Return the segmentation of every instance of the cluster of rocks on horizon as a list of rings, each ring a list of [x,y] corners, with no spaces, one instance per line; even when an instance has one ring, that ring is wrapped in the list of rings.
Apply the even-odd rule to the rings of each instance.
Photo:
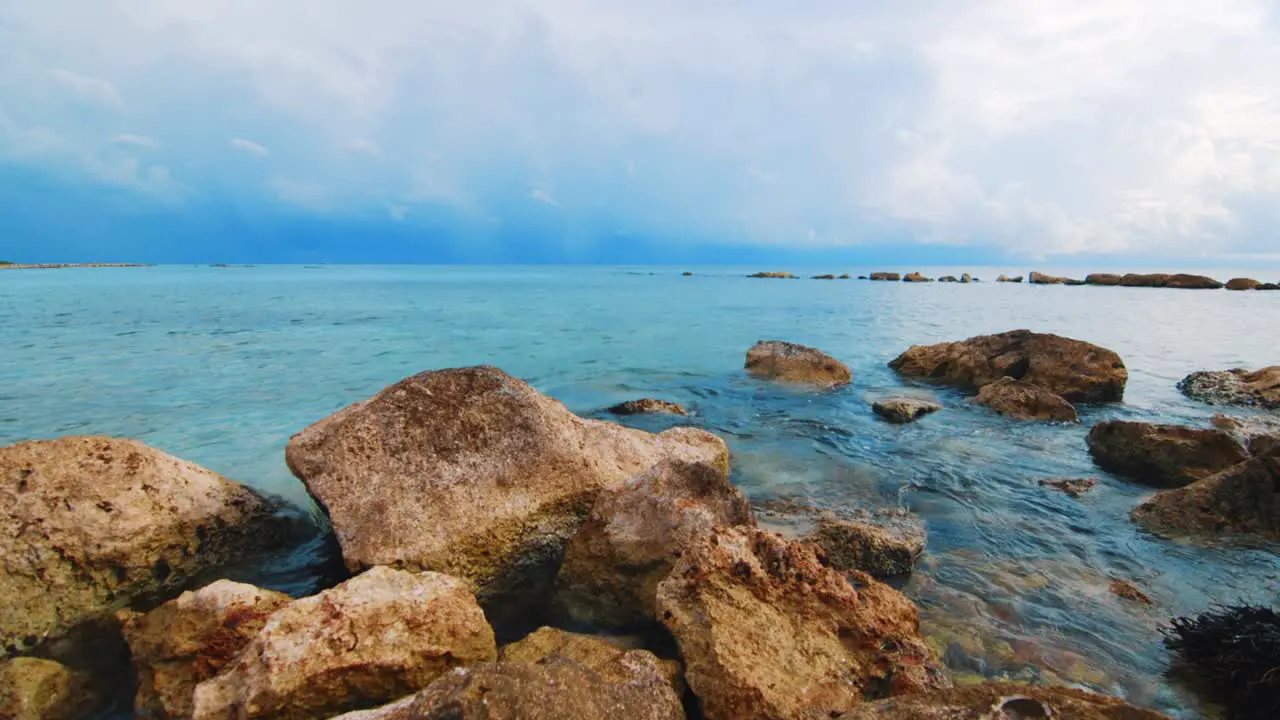
[[[921,632],[916,604],[881,580],[909,572],[927,544],[923,523],[906,511],[834,511],[793,503],[751,504],[729,480],[730,452],[722,438],[699,428],[677,427],[655,434],[583,417],[496,368],[485,366],[420,373],[321,420],[290,438],[285,461],[324,512],[344,568],[342,577],[301,599],[218,577],[221,567],[307,536],[305,518],[272,498],[136,441],[95,436],[27,441],[0,450],[0,717],[80,718],[122,686],[131,688],[138,717],[219,719],[344,717],[348,720],[587,718],[875,718],[1037,717],[1158,719],[1164,716],[1081,690],[994,683],[956,686]],[[1161,489],[1133,510],[1133,520],[1166,535],[1280,537],[1280,426],[1223,417],[1210,429],[1120,421],[1097,422],[1088,435],[1088,450],[1104,470]],[[1021,420],[1078,421],[1075,404],[1119,402],[1129,373],[1116,353],[1084,341],[1020,330],[906,350],[889,365],[903,377],[958,388],[994,411]],[[756,377],[823,391],[851,384],[852,370],[817,348],[764,340],[748,350],[744,370]],[[1214,403],[1280,406],[1279,367],[1197,373],[1180,384],[1187,395]],[[907,396],[874,400],[875,414],[903,424],[945,411],[941,403]],[[674,402],[645,398],[609,408],[615,414],[687,412]],[[797,537],[765,530],[768,521],[800,518],[809,529]],[[1092,479],[1051,479],[1043,483],[1077,496],[1098,482]],[[1135,602],[1152,602],[1136,585],[1117,579],[1110,591]]]
[[[1224,283],[1204,275],[1163,273],[1145,274],[1130,273],[1126,274],[1096,273],[1087,275],[1083,280],[1051,275],[1033,271],[1026,277],[1028,284],[1080,286],[1084,285],[1181,289],[1226,289],[1235,291],[1252,290],[1280,290],[1280,283],[1268,283],[1249,278],[1234,278]],[[916,272],[904,273],[878,271],[857,278],[862,280],[921,283],[936,282],[965,284],[982,280],[965,273],[959,277],[948,275],[935,279]],[[796,279],[800,277],[788,272],[771,271],[754,273],[748,277],[754,278]],[[996,281],[1002,283],[1023,283],[1024,276],[1010,276],[1001,274]],[[816,275],[811,279],[838,279],[835,274]],[[842,274],[839,279],[850,279],[850,275]],[[693,274],[685,272],[686,277]]]

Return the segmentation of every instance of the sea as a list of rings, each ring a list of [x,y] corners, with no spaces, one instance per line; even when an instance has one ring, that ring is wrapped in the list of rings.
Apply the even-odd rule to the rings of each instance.
[[[27,270],[0,272],[0,444],[74,433],[132,437],[308,508],[311,500],[283,462],[287,439],[314,421],[414,373],[487,363],[522,378],[583,416],[606,418],[604,407],[646,395],[683,403],[692,415],[619,418],[618,422],[652,431],[689,423],[720,434],[732,449],[733,481],[753,499],[802,498],[830,507],[907,508],[927,522],[928,546],[916,572],[898,586],[920,605],[924,633],[961,682],[985,678],[1073,685],[1103,692],[1186,719],[1216,715],[1175,674],[1160,632],[1172,617],[1198,613],[1218,603],[1275,603],[1280,595],[1280,548],[1227,546],[1162,539],[1131,524],[1128,513],[1153,490],[1098,470],[1088,456],[1084,436],[1095,421],[1119,418],[1205,426],[1220,409],[1186,399],[1174,385],[1193,370],[1267,366],[1280,362],[1280,293],[1007,284],[992,282],[1001,273],[1083,274],[1056,268],[786,268],[350,266],[322,265]],[[976,407],[963,392],[902,381],[886,364],[909,347],[1020,328],[1055,333],[1107,346],[1120,354],[1131,372],[1123,403],[1082,407],[1080,425],[1017,422]],[[786,340],[819,347],[851,366],[853,384],[832,392],[802,391],[750,378],[741,370],[747,349],[760,339]],[[903,392],[934,397],[946,408],[909,426],[892,426],[873,416],[870,400]],[[809,280],[809,275],[914,270],[933,276],[971,272],[985,282],[960,284]],[[1040,486],[1039,479],[1098,476],[1098,487],[1077,499]],[[1107,590],[1111,579],[1131,580],[1152,598],[1151,606],[1120,599]],[[747,279],[757,270],[790,270],[805,280]],[[1212,270],[1221,279],[1242,275],[1274,282],[1265,272]]]

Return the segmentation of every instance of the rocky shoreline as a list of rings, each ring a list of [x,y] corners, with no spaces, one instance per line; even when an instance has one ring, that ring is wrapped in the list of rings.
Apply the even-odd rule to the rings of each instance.
[[[122,268],[153,267],[153,265],[132,263],[62,263],[28,264],[0,263],[0,270],[18,270],[51,269],[92,268]]]
[[[1264,282],[1249,278],[1233,278],[1225,283],[1204,275],[1162,273],[1146,274],[1132,273],[1128,274],[1090,273],[1083,280],[1045,274],[1033,270],[1026,278],[1027,284],[1044,285],[1134,287],[1177,289],[1225,289],[1234,291],[1255,290],[1280,290],[1280,282]],[[936,280],[917,272],[900,273],[894,272],[878,271],[857,278],[863,280],[918,283],[930,283]],[[966,284],[982,282],[966,272],[959,278],[950,275],[939,278],[935,282]],[[776,278],[799,279],[789,272],[770,271],[757,273],[747,276],[753,278]],[[996,280],[1000,283],[1023,283],[1024,276],[1000,275]],[[812,279],[837,279],[835,274],[814,275]],[[850,275],[844,274],[839,279],[848,279]]]
[[[926,638],[914,602],[882,580],[909,573],[928,545],[922,520],[902,511],[818,508],[802,501],[753,507],[730,480],[731,452],[720,436],[691,426],[655,434],[581,416],[496,367],[480,366],[419,373],[313,424],[289,439],[285,461],[326,516],[321,522],[231,480],[133,440],[86,436],[22,442],[0,451],[0,718],[82,718],[127,694],[137,717],[218,719],[343,717],[353,720],[440,718],[878,718],[1031,717],[1156,719],[1164,716],[1078,689],[987,683],[957,687]],[[1160,490],[1133,509],[1133,521],[1165,536],[1280,541],[1280,428],[1225,418],[1211,429],[1112,421],[1094,424],[1087,445],[1102,470]],[[1013,422],[1075,422],[1077,404],[1122,403],[1129,372],[1117,353],[1083,341],[1024,330],[907,349],[889,365],[907,381],[952,387]],[[781,341],[762,341],[747,351],[743,370],[761,382],[785,383],[800,393],[838,392],[855,380],[850,367],[820,350]],[[228,566],[262,562],[318,538],[333,559],[298,598],[228,579]],[[1211,373],[1185,390],[1223,404],[1258,405],[1273,399],[1279,368]],[[887,423],[946,422],[944,403],[907,396],[872,401]],[[668,401],[648,397],[608,409],[617,414],[688,412]],[[1110,591],[1134,602],[1152,602],[1132,582],[1113,580]],[[1074,496],[1089,490],[1096,479],[1042,481]],[[782,535],[771,528],[790,524],[804,529]]]

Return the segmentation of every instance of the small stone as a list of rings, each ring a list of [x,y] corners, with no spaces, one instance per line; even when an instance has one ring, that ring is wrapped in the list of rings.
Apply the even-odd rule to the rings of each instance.
[[[1098,482],[1098,478],[1057,478],[1053,479],[1043,479],[1039,481],[1040,486],[1048,487],[1062,491],[1071,497],[1078,497],[1086,493],[1095,487]]]
[[[660,414],[667,414],[684,416],[688,414],[687,410],[678,403],[652,398],[643,398],[635,400],[630,400],[608,408],[609,413],[617,415]]]
[[[1133,583],[1125,580],[1115,579],[1111,581],[1109,588],[1111,593],[1123,599],[1148,605],[1153,604],[1151,598]]]
[[[928,414],[941,410],[943,406],[938,403],[923,399],[904,397],[893,397],[874,401],[872,407],[875,413],[889,422],[896,424],[903,424],[912,422]]]

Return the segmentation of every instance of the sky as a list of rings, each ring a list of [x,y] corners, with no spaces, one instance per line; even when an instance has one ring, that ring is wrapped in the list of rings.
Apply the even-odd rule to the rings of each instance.
[[[0,258],[17,261],[276,262],[779,262],[838,258],[973,262],[1280,264],[1280,4],[1272,0],[636,0],[450,1],[416,0],[0,0]]]

